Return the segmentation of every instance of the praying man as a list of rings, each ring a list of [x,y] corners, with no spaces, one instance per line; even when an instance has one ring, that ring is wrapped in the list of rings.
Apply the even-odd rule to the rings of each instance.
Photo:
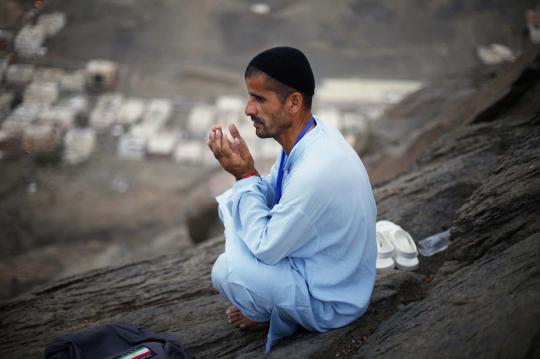
[[[314,76],[307,58],[300,50],[289,47],[276,47],[264,51],[253,58],[245,69],[245,79],[248,95],[245,114],[251,118],[257,136],[262,139],[273,138],[283,148],[269,174],[263,177],[258,173],[248,147],[235,126],[229,125],[229,137],[219,125],[212,128],[208,137],[208,146],[222,167],[237,179],[232,188],[217,198],[220,216],[225,228],[225,252],[218,257],[212,269],[212,281],[215,288],[232,304],[226,311],[229,323],[243,330],[268,330],[266,353],[279,339],[292,335],[300,326],[310,331],[323,332],[349,324],[366,312],[375,281],[377,252],[375,236],[376,206],[367,173],[360,159],[338,130],[324,123],[324,119],[312,115],[311,106],[315,88]]]

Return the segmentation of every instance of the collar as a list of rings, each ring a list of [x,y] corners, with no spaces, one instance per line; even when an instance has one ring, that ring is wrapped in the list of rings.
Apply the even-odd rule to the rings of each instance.
[[[285,157],[284,172],[288,172],[297,159],[300,158],[306,149],[319,135],[325,126],[316,115],[314,117],[317,125],[311,129],[311,131],[307,132],[302,139],[292,149],[289,155]]]

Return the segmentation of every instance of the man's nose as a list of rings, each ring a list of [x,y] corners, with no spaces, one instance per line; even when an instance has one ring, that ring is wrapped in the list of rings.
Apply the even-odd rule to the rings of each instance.
[[[254,105],[252,100],[248,99],[245,108],[245,115],[248,116],[255,116],[256,114],[256,109]]]

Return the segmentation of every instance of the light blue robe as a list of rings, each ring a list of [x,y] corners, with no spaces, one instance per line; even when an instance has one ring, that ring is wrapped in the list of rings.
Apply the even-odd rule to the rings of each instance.
[[[284,165],[283,194],[278,204],[274,204],[274,193],[280,157],[267,177],[252,177],[238,181],[225,193],[217,197],[220,217],[225,225],[225,252],[217,260],[212,271],[213,285],[249,318],[259,322],[270,321],[266,351],[278,340],[295,332],[299,325],[308,330],[322,332],[347,325],[366,311],[375,281],[377,253],[375,235],[376,208],[372,190],[365,168],[358,156],[338,131],[317,119],[317,125],[294,146]]]

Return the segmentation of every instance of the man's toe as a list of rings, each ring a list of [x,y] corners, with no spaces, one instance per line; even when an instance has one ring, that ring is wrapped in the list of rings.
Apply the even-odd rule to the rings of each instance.
[[[234,316],[229,318],[229,322],[233,325],[239,325],[239,323],[241,323],[244,318],[238,316]]]
[[[229,306],[228,308],[227,306],[226,312],[228,315],[233,313],[235,312],[239,312],[239,309],[234,306]]]
[[[238,312],[233,312],[235,313],[232,313],[227,316],[229,320],[239,320],[243,318],[243,316],[242,314]]]

